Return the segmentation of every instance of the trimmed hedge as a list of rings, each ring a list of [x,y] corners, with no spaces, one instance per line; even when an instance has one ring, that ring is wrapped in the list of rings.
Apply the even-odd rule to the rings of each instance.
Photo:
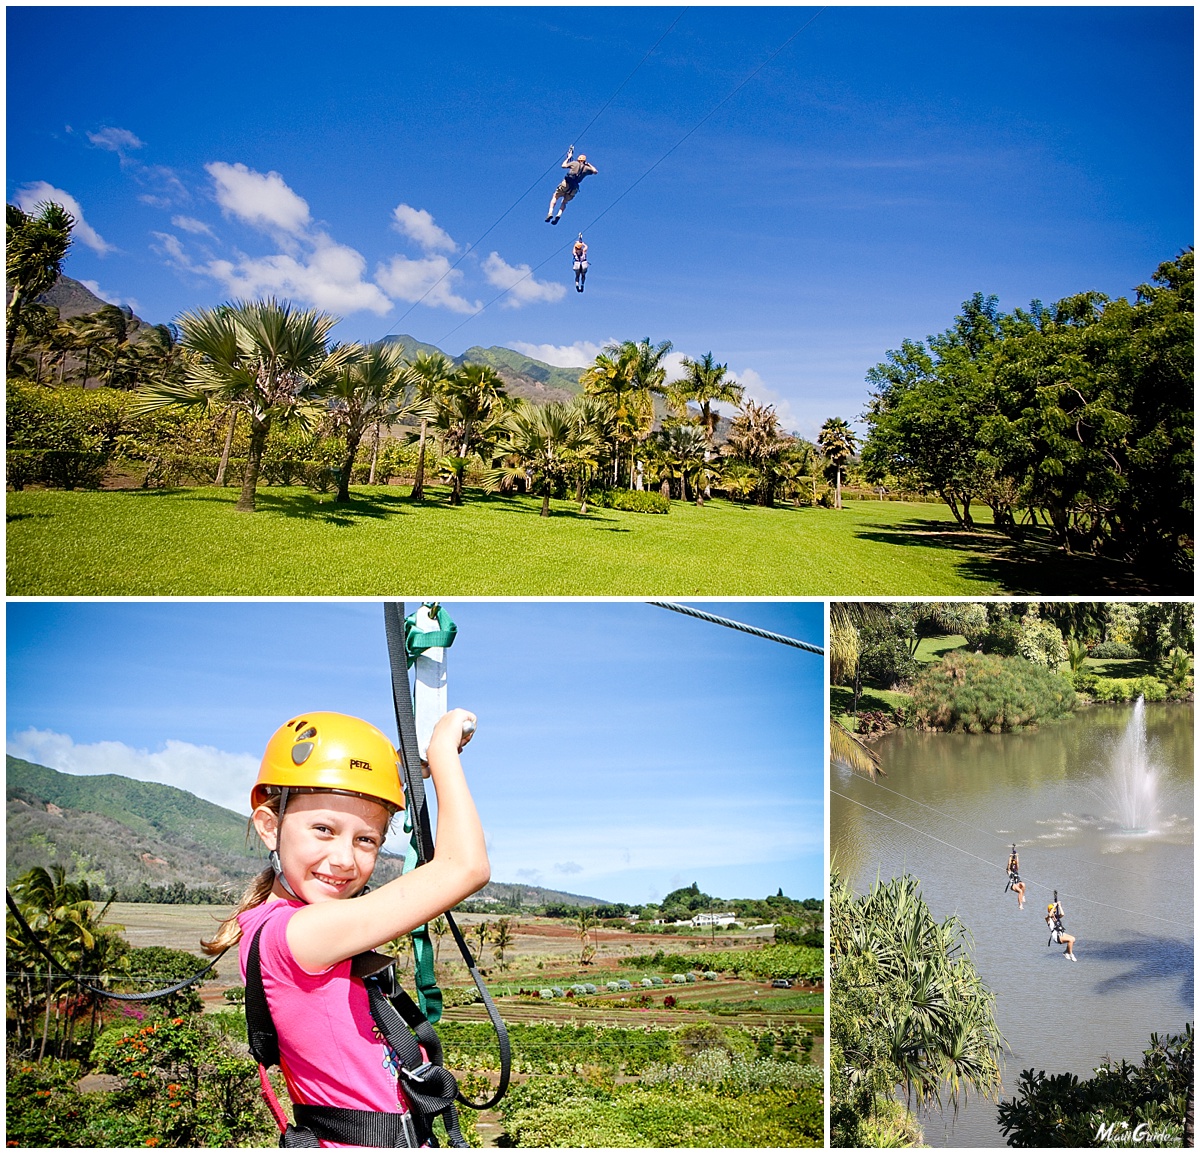
[[[670,501],[659,492],[616,490],[604,490],[589,497],[590,502],[600,507],[633,512],[666,514],[670,512]]]

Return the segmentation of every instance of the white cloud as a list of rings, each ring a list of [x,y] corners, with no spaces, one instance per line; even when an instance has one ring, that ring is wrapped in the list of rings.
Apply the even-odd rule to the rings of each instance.
[[[598,355],[603,351],[604,345],[582,340],[578,340],[571,345],[535,344],[521,341],[509,340],[508,346],[525,355],[556,367],[577,368],[590,366]]]
[[[14,197],[15,203],[27,213],[34,213],[38,204],[44,202],[54,202],[66,209],[74,217],[75,223],[71,234],[101,256],[116,251],[116,247],[106,241],[86,222],[82,208],[77,200],[70,194],[42,180],[19,188]]]
[[[798,433],[807,439],[815,439],[816,431],[815,427],[811,432],[803,428],[801,420],[786,396],[768,387],[759,374],[750,367],[734,374],[736,380],[745,387],[745,396],[761,405],[769,404],[774,405],[780,428],[785,431]],[[732,415],[732,407],[724,406],[725,415]]]
[[[126,152],[146,147],[144,143],[132,132],[126,129],[114,127],[106,127],[95,133],[87,133],[88,139],[95,146],[114,152],[123,157]]]
[[[81,280],[80,282],[96,296],[108,303],[119,305],[126,305],[135,311],[140,307],[134,299],[103,289],[96,280]]]
[[[80,775],[115,774],[177,787],[241,814],[249,812],[248,786],[255,778],[260,757],[244,753],[239,754],[170,739],[157,751],[137,749],[115,740],[77,745],[70,736],[31,728],[10,738],[7,744],[8,754],[68,773]]]
[[[436,225],[432,216],[427,210],[419,210],[402,203],[393,210],[394,223],[393,228],[416,242],[426,251],[443,250],[454,252],[457,248],[456,243],[443,229]]]
[[[336,243],[327,234],[319,233],[308,241],[313,251],[299,257],[283,253],[256,258],[240,255],[236,261],[212,260],[203,269],[222,284],[231,296],[249,298],[270,294],[307,301],[321,309],[343,314],[364,310],[383,315],[392,308],[392,303],[375,285],[363,280],[366,263],[362,255],[352,248]]]
[[[309,205],[287,185],[280,174],[273,171],[264,175],[240,163],[213,162],[204,166],[214,181],[216,198],[223,210],[253,227],[281,231],[287,234],[301,234],[310,222]]]
[[[188,271],[198,271],[186,253],[180,240],[172,234],[154,231],[151,235],[157,239],[158,243],[151,245],[151,249],[159,255],[165,257],[168,263]]]
[[[172,217],[171,223],[176,227],[193,234],[201,234],[216,238],[210,226],[194,218],[179,215]]]
[[[380,287],[393,296],[410,303],[420,302],[430,307],[444,307],[458,313],[472,313],[482,308],[482,302],[471,303],[454,292],[455,285],[462,279],[462,272],[451,268],[447,257],[432,256],[416,260],[397,254],[386,264],[378,265],[375,278]]]
[[[539,282],[533,277],[531,266],[524,264],[510,267],[494,250],[483,263],[481,267],[488,281],[496,287],[509,290],[503,300],[505,307],[516,308],[529,303],[558,301],[566,295],[566,286],[552,282]]]

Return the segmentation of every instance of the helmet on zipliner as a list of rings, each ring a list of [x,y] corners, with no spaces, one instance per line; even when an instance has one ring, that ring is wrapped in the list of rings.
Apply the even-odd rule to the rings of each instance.
[[[405,801],[399,774],[399,756],[387,736],[366,721],[336,712],[300,713],[276,731],[268,742],[251,795],[251,809],[256,808],[275,792],[289,790],[348,793],[379,801],[393,811],[405,809]]]

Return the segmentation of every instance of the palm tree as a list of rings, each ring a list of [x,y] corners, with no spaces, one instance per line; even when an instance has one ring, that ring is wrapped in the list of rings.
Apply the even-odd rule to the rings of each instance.
[[[35,208],[35,214],[28,214],[16,205],[6,204],[6,283],[10,294],[6,304],[6,369],[11,362],[13,346],[21,320],[23,306],[54,286],[61,272],[62,263],[71,244],[71,231],[76,221],[68,211],[54,202],[41,202]]]
[[[818,436],[818,444],[836,475],[836,487],[835,508],[842,509],[841,492],[842,468],[853,457],[856,447],[856,439],[847,422],[840,418],[829,418],[822,426]]]
[[[636,347],[630,341],[623,345],[608,345],[605,352],[598,354],[592,367],[585,371],[580,378],[588,395],[605,399],[612,407],[614,417],[612,434],[613,442],[613,472],[612,481],[615,486],[620,473],[620,446],[622,438],[622,427],[626,422],[629,411],[623,400],[633,389],[633,376],[636,369]]]
[[[505,415],[505,436],[499,450],[510,456],[513,462],[492,470],[484,477],[488,488],[497,488],[506,480],[525,476],[527,469],[532,471],[536,482],[540,480],[542,488],[541,516],[550,517],[550,496],[584,458],[593,460],[598,441],[595,431],[581,416],[577,402],[553,402],[539,406],[523,400]]]
[[[311,429],[325,413],[320,400],[323,390],[352,354],[349,347],[326,348],[326,340],[337,318],[314,310],[298,311],[289,303],[270,298],[262,301],[238,302],[182,315],[180,322],[184,345],[198,357],[182,383],[160,382],[142,389],[134,413],[146,413],[165,407],[233,407],[248,414],[250,421],[249,450],[236,510],[253,513],[262,455],[273,423],[295,421]]]
[[[128,350],[128,324],[129,318],[125,311],[116,305],[105,304],[92,315],[93,319],[103,336],[100,346],[102,358],[108,362],[107,385],[113,387],[118,370],[128,366],[128,360],[125,355]]]
[[[417,395],[415,400],[433,403],[452,379],[456,370],[452,362],[440,352],[418,354],[416,360],[411,362],[413,373],[412,383]],[[426,455],[426,438],[430,417],[421,416],[418,460],[415,481],[410,494],[411,499],[422,500],[424,495],[424,479]]]
[[[580,963],[585,966],[590,963],[596,952],[596,948],[590,938],[591,931],[598,922],[590,907],[581,906],[576,918],[576,926],[581,943],[581,950]]]
[[[901,1086],[922,1105],[941,1104],[946,1093],[954,1107],[967,1088],[994,1100],[1001,1087],[999,1062],[1005,1042],[994,1017],[995,996],[985,986],[966,951],[970,935],[956,916],[937,923],[919,892],[919,883],[908,874],[877,883],[859,898],[842,881],[835,863],[832,871],[829,922],[831,1093],[837,1115],[844,1116],[846,1106],[866,1093],[865,1110],[871,1111],[874,1100],[890,1098]],[[835,1135],[835,1144],[845,1144],[845,1135]]]
[[[782,453],[792,441],[780,433],[777,415],[773,405],[760,405],[751,400],[745,402],[731,425],[728,441],[729,448],[740,458],[759,471],[758,504],[771,505],[774,500],[775,467]]]
[[[450,501],[451,505],[461,505],[463,501],[463,481],[474,450],[500,426],[498,420],[494,426],[488,423],[499,417],[507,395],[502,378],[490,365],[468,364],[463,366],[450,377],[437,401],[437,425],[442,431],[448,451],[442,463],[452,471],[453,483]]]
[[[345,458],[339,476],[336,503],[348,503],[350,478],[361,438],[371,423],[398,416],[407,386],[415,383],[412,369],[404,362],[402,346],[381,342],[364,347],[352,345],[347,360],[332,374],[325,394],[330,404],[329,423],[344,435],[346,446]],[[434,413],[427,401],[422,411],[426,419]]]
[[[13,887],[14,898],[26,921],[40,942],[65,966],[74,974],[93,971],[84,969],[88,952],[96,950],[98,937],[104,932],[99,925],[111,904],[111,900],[97,913],[86,882],[69,882],[62,866],[54,866],[49,870],[37,866],[22,876]],[[56,987],[52,969],[46,968],[46,1000],[38,1059],[44,1057],[48,1042],[52,1007],[57,1019],[57,1001],[62,992],[74,988],[74,980],[69,974],[61,974]],[[15,948],[25,961],[21,966],[35,969],[45,964],[31,946],[16,935],[15,926],[8,929],[10,958]]]
[[[855,701],[857,704],[858,686],[857,676],[861,641],[858,626],[868,620],[877,619],[885,614],[882,607],[869,603],[831,602],[829,612],[830,639],[829,650],[831,685],[839,685],[851,678],[855,679]],[[878,755],[839,723],[830,718],[830,760],[843,765],[855,772],[874,780],[877,773],[884,774]]]
[[[493,953],[502,971],[507,969],[510,963],[506,959],[506,952],[513,944],[513,936],[511,930],[511,919],[506,917],[499,920],[493,932],[492,941]]]
[[[85,314],[68,319],[67,325],[73,334],[74,349],[82,350],[83,356],[82,374],[80,382],[81,386],[86,388],[90,372],[92,355],[108,338],[108,331],[94,314]]]
[[[719,415],[712,407],[712,402],[723,402],[735,405],[742,405],[745,387],[731,379],[726,379],[729,365],[715,363],[712,353],[708,352],[698,359],[683,358],[682,363],[686,376],[675,383],[675,388],[684,400],[694,401],[700,405],[700,420],[710,451]]]

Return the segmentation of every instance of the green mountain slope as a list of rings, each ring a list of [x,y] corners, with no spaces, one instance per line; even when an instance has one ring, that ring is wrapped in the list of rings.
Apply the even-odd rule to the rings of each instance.
[[[9,756],[6,760],[6,788],[10,796],[19,791],[60,807],[93,812],[118,821],[140,835],[179,835],[227,853],[242,854],[245,842],[245,818],[181,789],[156,783],[144,782],[113,774],[90,776],[70,775]]]

